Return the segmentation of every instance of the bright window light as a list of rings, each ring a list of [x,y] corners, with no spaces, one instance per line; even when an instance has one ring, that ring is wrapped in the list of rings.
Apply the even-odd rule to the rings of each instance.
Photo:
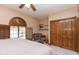
[[[28,9],[30,6],[30,4],[25,4],[25,5]]]

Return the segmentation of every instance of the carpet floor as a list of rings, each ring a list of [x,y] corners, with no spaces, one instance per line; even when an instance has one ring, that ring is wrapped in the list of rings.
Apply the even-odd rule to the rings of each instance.
[[[78,53],[74,51],[62,48],[55,46],[52,45],[51,47],[52,49],[52,54],[57,55],[79,55],[79,53]]]

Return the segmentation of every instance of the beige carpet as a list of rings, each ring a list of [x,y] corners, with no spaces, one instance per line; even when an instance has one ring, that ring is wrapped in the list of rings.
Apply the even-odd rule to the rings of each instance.
[[[57,55],[79,55],[79,53],[75,52],[76,51],[69,50],[62,48],[55,46],[52,45],[51,48],[52,46],[52,54]]]

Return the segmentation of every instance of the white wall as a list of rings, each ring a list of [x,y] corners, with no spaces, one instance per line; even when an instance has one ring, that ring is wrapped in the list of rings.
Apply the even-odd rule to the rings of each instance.
[[[41,33],[47,37],[48,40],[48,30],[39,30],[39,33]],[[39,20],[38,24],[43,24],[48,25],[48,19],[44,19],[46,20]]]
[[[78,14],[77,10],[78,10],[77,6],[70,8],[56,13],[50,15],[49,17],[49,21],[54,20],[65,18],[76,16],[77,16],[77,12]]]
[[[0,24],[9,24],[10,19],[14,17],[19,17],[23,18],[26,22],[28,27],[33,27],[33,31],[34,33],[38,32],[38,20],[31,17],[29,17],[21,13],[11,9],[3,6],[1,4],[0,6]]]

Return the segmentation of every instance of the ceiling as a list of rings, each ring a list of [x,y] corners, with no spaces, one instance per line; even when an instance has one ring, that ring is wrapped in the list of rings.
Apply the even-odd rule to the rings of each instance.
[[[54,13],[61,11],[65,9],[71,8],[72,7],[76,5],[74,4],[34,4],[34,6],[35,6],[37,10],[35,12],[30,8],[28,8],[24,7],[23,9],[19,9],[18,6],[21,4],[4,4],[4,6],[11,8],[15,10],[23,13],[27,16],[29,16],[33,17],[37,19],[47,19],[49,15],[49,14]]]

